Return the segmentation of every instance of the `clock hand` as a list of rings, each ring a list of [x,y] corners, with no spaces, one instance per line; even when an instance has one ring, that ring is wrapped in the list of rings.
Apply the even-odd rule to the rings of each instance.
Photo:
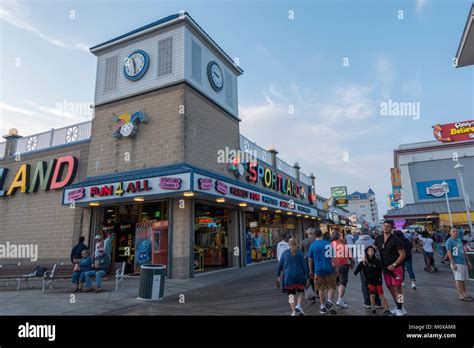
[[[137,73],[136,72],[136,68],[135,61],[132,57],[133,67],[133,74]]]
[[[220,78],[218,74],[215,72],[213,72],[213,76],[214,75],[218,78]]]

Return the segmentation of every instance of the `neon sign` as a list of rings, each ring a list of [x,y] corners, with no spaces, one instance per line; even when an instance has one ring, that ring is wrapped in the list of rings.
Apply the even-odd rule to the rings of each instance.
[[[260,181],[265,187],[296,197],[300,195],[301,187],[298,183],[288,178],[284,178],[282,174],[276,173],[272,171],[272,170],[254,162],[250,162],[247,167],[247,171],[250,175],[246,176],[247,181],[253,182],[255,183]]]

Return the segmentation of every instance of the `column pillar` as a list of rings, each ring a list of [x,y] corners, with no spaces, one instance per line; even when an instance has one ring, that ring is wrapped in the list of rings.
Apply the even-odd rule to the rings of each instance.
[[[170,270],[169,274],[170,278],[178,278],[180,279],[194,277],[194,200],[191,198],[186,198],[174,198],[169,200],[170,204],[170,247],[171,251],[170,266]]]

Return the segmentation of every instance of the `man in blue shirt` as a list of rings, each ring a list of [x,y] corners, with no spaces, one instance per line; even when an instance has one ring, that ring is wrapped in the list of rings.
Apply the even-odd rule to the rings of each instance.
[[[456,285],[457,290],[459,295],[459,299],[463,301],[473,301],[472,297],[466,294],[465,283],[467,276],[467,267],[472,268],[472,265],[464,252],[464,249],[462,241],[462,237],[459,236],[459,232],[456,228],[452,228],[450,232],[451,237],[446,241],[446,245],[447,253],[455,279]]]
[[[315,236],[316,240],[312,243],[307,254],[310,273],[310,277],[314,279],[316,290],[319,290],[320,306],[320,313],[325,315],[328,311],[332,314],[337,314],[334,306],[332,303],[332,299],[334,295],[336,287],[336,272],[333,266],[332,259],[333,255],[331,246],[328,241],[324,240],[323,237],[322,231],[318,229],[315,232]],[[327,289],[327,303],[325,300],[325,292]]]

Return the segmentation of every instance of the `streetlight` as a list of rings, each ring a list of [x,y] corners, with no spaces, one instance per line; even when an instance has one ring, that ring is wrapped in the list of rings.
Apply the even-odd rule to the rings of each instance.
[[[448,189],[449,187],[446,181],[443,181],[441,184],[442,188],[443,187],[446,199],[446,201],[450,223],[451,228],[453,228],[453,224],[451,212],[448,197]]]
[[[465,203],[468,221],[469,227],[471,234],[471,239],[472,237],[472,233],[473,233],[471,217],[470,212],[470,204],[468,196],[465,190],[464,182],[463,180],[463,176],[464,166],[458,161],[454,168],[458,173],[460,179],[461,187],[462,190]]]

